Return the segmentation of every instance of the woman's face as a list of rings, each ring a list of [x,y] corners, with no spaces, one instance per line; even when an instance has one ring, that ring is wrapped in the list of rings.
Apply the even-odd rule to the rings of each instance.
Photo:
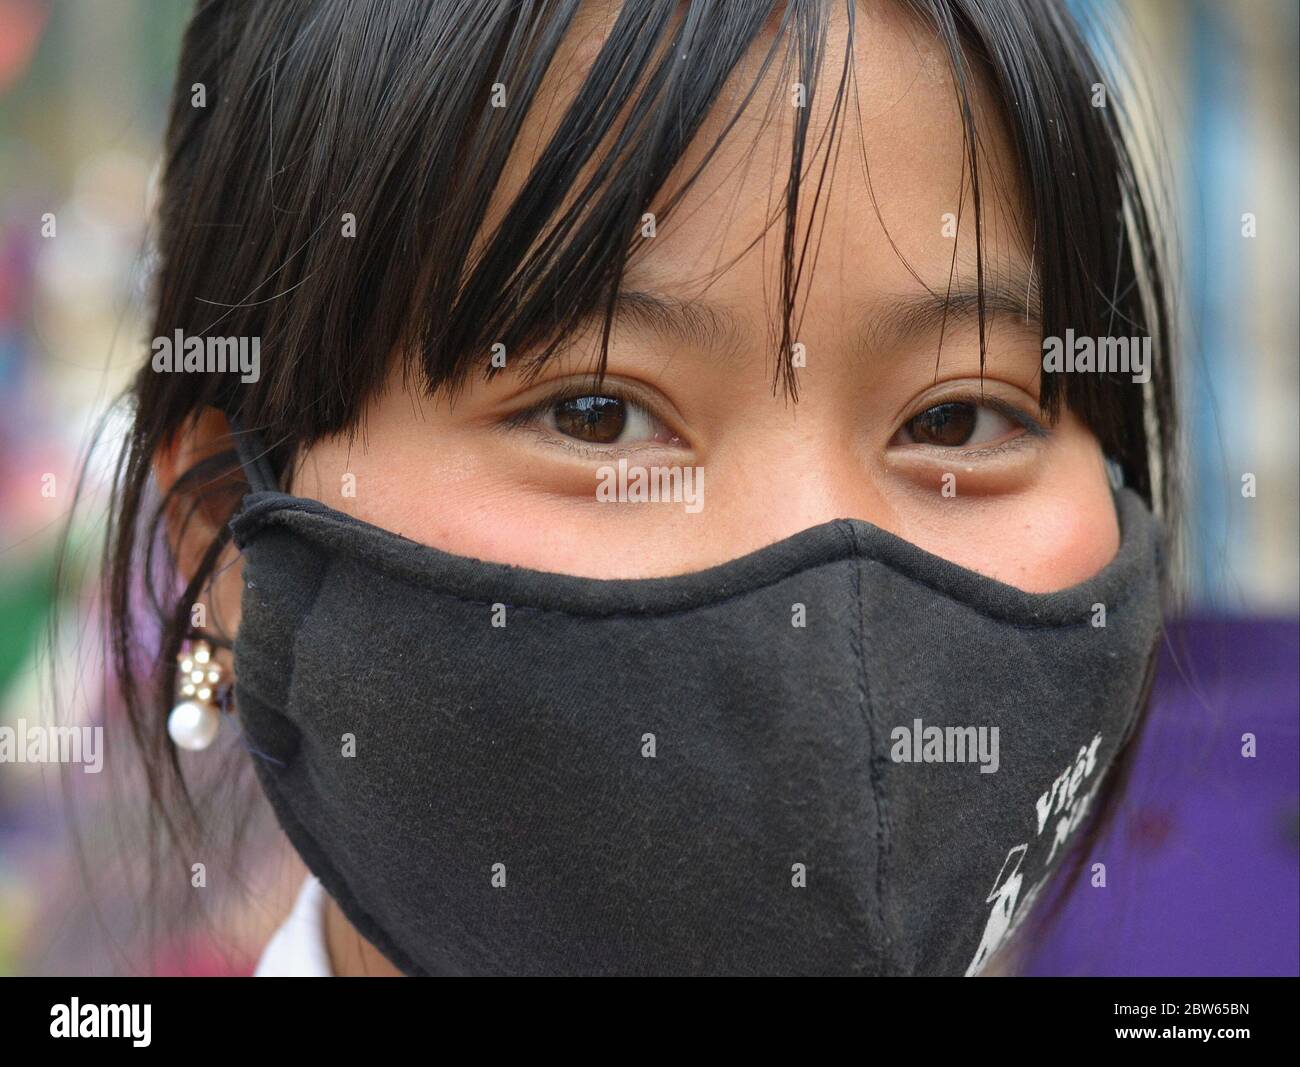
[[[948,62],[933,40],[890,8],[861,10],[855,54],[860,120],[850,104],[838,153],[825,141],[839,64],[829,63],[811,97],[808,175],[797,232],[805,233],[822,167],[830,167],[807,250],[795,340],[804,347],[797,403],[773,388],[772,341],[782,228],[766,225],[781,202],[795,97],[788,81],[766,116],[767,93],[760,91],[698,183],[632,259],[623,289],[643,294],[614,321],[606,382],[597,389],[588,379],[598,351],[598,329],[572,340],[531,384],[520,374],[525,353],[506,353],[506,369],[489,383],[476,376],[454,404],[403,389],[400,374],[367,411],[361,436],[324,441],[307,451],[292,488],[369,522],[455,554],[596,578],[664,577],[715,565],[835,517],[861,518],[974,571],[1033,592],[1064,588],[1098,572],[1117,550],[1118,531],[1101,452],[1092,434],[1068,412],[1053,426],[1043,425],[1037,406],[1040,354],[1025,203],[1012,178],[1010,154],[986,97],[981,120],[987,300],[991,324],[982,378],[976,313],[975,244],[969,175],[963,180],[963,135]],[[600,21],[587,11],[531,114],[493,208],[492,222],[522,183],[599,45]],[[630,467],[702,469],[703,493],[696,502],[602,502],[599,470],[624,458]],[[754,71],[739,71],[700,142],[710,146]],[[842,55],[847,25],[834,20],[828,55]],[[705,151],[697,147],[681,168],[689,174]]]
[[[860,8],[848,108],[835,141],[827,144],[828,108],[841,72],[830,62],[808,96],[810,129],[796,233],[811,232],[803,252],[795,340],[800,346],[797,403],[772,386],[782,226],[770,223],[782,203],[796,90],[767,78],[696,185],[638,249],[624,279],[625,302],[611,337],[607,378],[598,389],[587,380],[598,352],[597,319],[530,383],[521,372],[527,353],[506,353],[506,368],[491,381],[473,380],[453,403],[408,389],[396,371],[387,391],[368,405],[359,437],[320,441],[301,458],[292,491],[456,555],[596,578],[664,577],[716,565],[833,518],[861,518],[973,571],[1037,593],[1071,586],[1095,574],[1116,554],[1119,534],[1103,458],[1094,436],[1068,411],[1052,426],[1042,425],[1037,404],[1041,353],[1031,262],[1057,250],[1029,248],[1030,221],[992,101],[977,95],[984,204],[985,297],[990,326],[982,375],[976,314],[975,243],[969,175],[963,169],[963,134],[949,64],[929,34],[887,6]],[[488,233],[526,177],[597,51],[610,4],[585,8],[527,120],[483,233]],[[694,501],[639,503],[600,500],[601,467],[691,469]],[[331,901],[326,920],[334,973],[394,973],[391,964],[358,937]],[[757,48],[661,195],[665,200],[698,164],[756,74]],[[239,567],[223,568],[215,592],[223,625],[238,625]],[[205,453],[222,434],[205,418],[180,453]],[[839,12],[831,20],[827,56],[843,55],[848,27]],[[188,460],[174,452],[158,462],[164,483]]]

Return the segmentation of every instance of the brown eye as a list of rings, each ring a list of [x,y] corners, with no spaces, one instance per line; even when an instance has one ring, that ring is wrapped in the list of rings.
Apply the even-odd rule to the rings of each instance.
[[[626,427],[628,419],[627,405],[620,398],[592,395],[585,395],[562,400],[553,405],[552,414],[556,430],[565,435],[582,441],[600,444],[611,444],[618,441]]]
[[[914,442],[945,447],[958,447],[969,442],[974,432],[978,419],[978,411],[975,405],[967,403],[944,403],[928,409],[906,423],[906,429]]]

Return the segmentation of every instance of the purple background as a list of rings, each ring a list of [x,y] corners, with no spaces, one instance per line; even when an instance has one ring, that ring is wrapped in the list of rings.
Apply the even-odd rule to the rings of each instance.
[[[1193,619],[1171,626],[1149,716],[1129,786],[1110,832],[1089,855],[1088,863],[1106,863],[1108,887],[1092,888],[1087,868],[1056,924],[1030,954],[1022,972],[1033,975],[1195,976],[1298,975],[1300,967],[1300,622],[1284,621]],[[1242,733],[1256,735],[1256,758],[1242,757]]]

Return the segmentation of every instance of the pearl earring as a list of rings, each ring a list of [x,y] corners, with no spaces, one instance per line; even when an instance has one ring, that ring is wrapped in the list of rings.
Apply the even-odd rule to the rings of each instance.
[[[221,708],[216,694],[222,673],[222,668],[213,657],[212,647],[205,641],[199,639],[189,651],[183,649],[177,658],[180,672],[179,700],[168,716],[168,731],[172,741],[179,747],[193,752],[208,748],[219,731]]]

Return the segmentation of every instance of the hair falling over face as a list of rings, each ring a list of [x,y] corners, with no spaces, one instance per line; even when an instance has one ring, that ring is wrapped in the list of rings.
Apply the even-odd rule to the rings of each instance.
[[[831,187],[826,167],[809,165],[877,115],[857,98],[861,52],[886,15],[943,57],[938,79],[960,119],[960,200],[955,225],[974,252],[961,294],[955,241],[950,274],[934,286],[941,348],[947,316],[973,321],[981,375],[994,328],[1019,306],[1041,337],[1126,335],[1149,343],[1150,374],[1141,386],[1115,374],[1038,374],[1030,424],[1074,418],[1133,492],[1174,531],[1179,513],[1173,326],[1161,187],[1142,165],[1124,92],[1094,107],[1090,86],[1128,84],[1116,58],[1068,4],[1054,0],[632,0],[619,4],[320,0],[310,5],[239,0],[198,0],[181,48],[157,195],[152,335],[260,338],[260,372],[158,374],[144,361],[121,405],[131,421],[117,464],[104,561],[104,598],[115,682],[150,795],[160,864],[205,842],[236,846],[247,826],[247,753],[235,745],[222,768],[194,787],[167,731],[181,646],[198,636],[226,646],[236,637],[217,609],[196,629],[192,612],[239,556],[228,524],[248,487],[231,441],[210,450],[177,450],[194,427],[238,425],[258,434],[268,475],[286,491],[319,442],[363,440],[367,411],[398,382],[415,397],[461,398],[496,375],[492,352],[523,353],[523,384],[543,380],[578,335],[601,339],[587,392],[603,396],[617,316],[657,314],[624,283],[637,264],[646,213],[666,232],[696,192],[721,172],[714,155],[767,129],[749,118],[779,112],[793,83],[823,93],[790,113],[786,171],[771,174],[769,223],[780,246],[763,390],[798,406],[806,390],[795,352],[802,298],[819,266],[808,249]],[[574,390],[535,399],[547,430],[617,424]],[[991,248],[1007,214],[1006,195],[1018,197],[1017,242],[1027,245],[1027,271],[1007,272]],[[909,441],[952,433],[966,394],[908,418]],[[862,159],[871,193],[856,209],[887,224],[900,216],[875,190],[887,186],[888,159]],[[590,41],[562,99],[542,95],[558,55],[573,58],[573,40]],[[1099,834],[1128,768],[1122,755],[1095,801],[1091,831]],[[670,446],[683,436],[667,420],[645,420],[646,439]],[[990,167],[990,144],[1005,138],[1010,166]],[[548,138],[533,143],[535,114],[550,107]],[[165,489],[155,478],[161,458],[180,464]],[[191,87],[201,83],[216,106],[193,107]],[[635,395],[614,412],[620,421],[636,417]],[[523,144],[534,153],[522,172],[514,164]],[[888,254],[916,276],[901,245]],[[697,335],[719,327],[696,314]],[[1166,578],[1174,546],[1161,546]],[[507,107],[489,103],[503,86]],[[1142,699],[1150,690],[1153,642]]]

